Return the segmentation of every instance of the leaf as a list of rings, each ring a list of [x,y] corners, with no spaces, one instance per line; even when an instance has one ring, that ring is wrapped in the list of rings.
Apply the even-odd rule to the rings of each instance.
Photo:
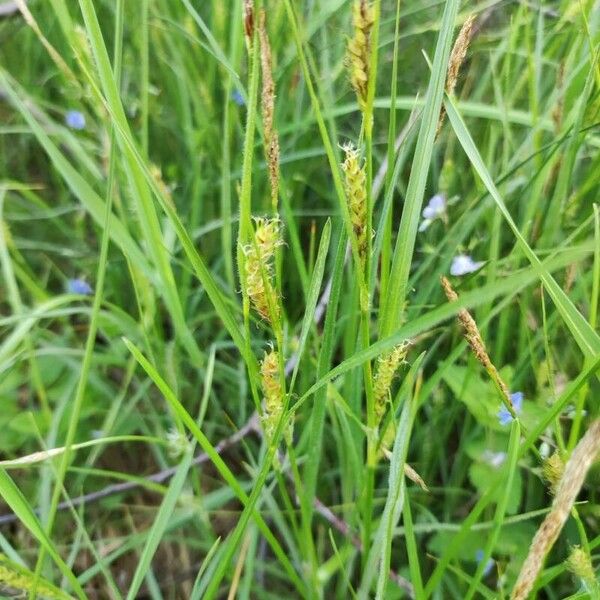
[[[51,540],[48,537],[39,522],[35,514],[26,499],[5,470],[0,468],[0,495],[6,503],[45,550],[55,563],[61,572],[68,581],[76,594],[80,599],[85,600],[86,596],[79,582],[69,567],[60,556]]]
[[[382,300],[381,338],[390,335],[399,324],[407,293],[408,282],[420,217],[426,182],[429,170],[442,102],[448,62],[451,47],[454,24],[459,4],[458,0],[448,0],[445,4],[440,31],[438,37],[434,59],[413,160],[390,272],[388,289]]]
[[[179,465],[176,473],[172,480],[154,521],[130,584],[127,596],[127,600],[133,600],[136,596],[150,566],[151,561],[162,539],[176,504],[179,498],[189,470],[192,462],[193,456],[191,448],[184,456]]]
[[[447,97],[445,104],[446,110],[450,121],[459,141],[477,173],[495,202],[504,218],[515,235],[518,244],[531,263],[536,273],[543,283],[567,326],[583,353],[587,357],[594,357],[600,354],[600,338],[542,263],[522,235],[518,227],[512,218],[481,157],[469,132],[452,99]]]

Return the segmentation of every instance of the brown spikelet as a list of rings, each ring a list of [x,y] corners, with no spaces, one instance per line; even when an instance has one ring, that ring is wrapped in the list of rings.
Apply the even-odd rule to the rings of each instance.
[[[445,89],[448,95],[453,94],[458,78],[459,73],[461,66],[464,61],[471,39],[473,27],[475,20],[475,16],[471,15],[466,19],[461,28],[453,46],[449,61]],[[442,106],[436,132],[436,136],[442,126],[445,115],[445,110]]]
[[[254,33],[254,13],[253,0],[243,0],[243,12],[244,30],[247,43],[251,46]]]
[[[365,265],[368,245],[367,234],[367,206],[366,183],[366,176],[364,167],[361,163],[358,150],[352,144],[348,143],[343,148],[345,155],[345,159],[342,166],[345,176],[345,188],[349,211],[354,233],[358,248],[359,257],[361,261],[363,270]]]
[[[565,64],[566,63],[562,62],[559,65],[556,82],[556,88],[558,89],[559,93],[558,99],[556,104],[552,110],[551,115],[554,124],[554,128],[556,135],[560,132],[563,120],[564,110],[564,86]]]
[[[268,167],[271,191],[271,202],[274,213],[277,208],[279,180],[279,146],[278,135],[274,125],[274,112],[275,86],[272,74],[272,58],[270,45],[266,28],[266,18],[264,8],[260,12],[259,29],[262,81],[262,95],[261,102],[265,148],[265,155]]]
[[[354,32],[353,36],[348,43],[348,65],[350,72],[351,83],[356,93],[358,102],[360,109],[364,112],[367,103],[369,76],[369,69],[371,53],[371,31],[374,21],[374,10],[367,0],[355,0],[353,6],[353,26]]]
[[[521,570],[511,596],[511,600],[526,600],[534,584],[543,565],[544,560],[558,537],[565,523],[583,484],[588,471],[600,451],[600,420],[596,420],[591,425],[574,450],[565,467],[564,473],[557,488],[555,497],[551,509],[533,538],[529,551]]]
[[[492,362],[486,349],[483,339],[475,321],[469,312],[465,309],[461,309],[458,313],[457,317],[464,329],[464,336],[476,358],[486,370],[498,388],[502,395],[504,402],[512,416],[515,416],[514,410],[509,389]],[[449,301],[455,301],[459,298],[446,277],[441,277],[441,285]]]

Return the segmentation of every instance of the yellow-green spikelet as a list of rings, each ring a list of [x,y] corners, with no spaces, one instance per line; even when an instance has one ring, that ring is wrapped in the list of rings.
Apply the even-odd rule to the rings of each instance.
[[[4,554],[0,554],[0,590],[10,589],[20,592],[29,592],[33,589],[36,578],[34,573],[8,559]],[[62,591],[49,582],[43,579],[37,579],[37,597],[52,600],[71,600],[73,597]]]
[[[359,106],[364,113],[367,102],[369,75],[370,53],[370,35],[374,20],[374,10],[367,0],[355,0],[352,8],[354,33],[348,44],[348,64],[350,72],[351,83],[356,93]]]
[[[359,256],[364,270],[367,251],[367,206],[366,183],[366,176],[364,165],[361,165],[358,151],[352,144],[348,144],[343,147],[345,154],[345,159],[342,166],[345,176],[345,187],[349,211],[353,229],[357,244]]]
[[[245,261],[244,269],[246,289],[252,305],[262,318],[270,322],[273,318],[277,319],[279,312],[279,305],[276,292],[272,282],[273,276],[273,257],[277,246],[281,244],[279,219],[257,218],[253,241],[244,247]]]
[[[389,352],[379,357],[378,362],[377,371],[374,379],[373,388],[375,412],[378,423],[385,413],[386,403],[393,379],[400,365],[407,355],[409,344],[405,342],[396,346]]]
[[[265,433],[267,439],[271,440],[283,411],[283,391],[281,383],[279,368],[279,356],[277,351],[272,350],[266,353],[261,363],[261,379],[265,403],[265,410],[262,420]]]

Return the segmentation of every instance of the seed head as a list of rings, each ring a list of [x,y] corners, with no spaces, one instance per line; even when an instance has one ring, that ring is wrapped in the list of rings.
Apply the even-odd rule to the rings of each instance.
[[[446,91],[450,96],[454,91],[456,85],[460,68],[465,58],[471,40],[472,30],[475,19],[474,15],[470,15],[464,22],[454,44],[450,57],[446,83]]]
[[[477,360],[482,364],[502,394],[505,406],[510,409],[509,413],[511,417],[516,413],[511,394],[508,387],[492,362],[487,352],[483,339],[475,321],[469,312],[465,309],[461,309],[458,313],[458,319],[462,325],[464,330],[464,336]],[[458,296],[452,287],[447,278],[441,277],[441,284],[445,294],[450,302],[458,300]]]
[[[571,550],[570,554],[567,560],[567,568],[574,574],[586,583],[595,582],[595,574],[590,557],[580,546],[574,546]]]
[[[283,411],[283,392],[280,378],[279,365],[279,357],[278,352],[271,350],[266,352],[261,364],[261,373],[262,385],[265,403],[265,411],[263,417],[263,425],[267,439],[272,439],[275,430]]]
[[[272,74],[272,61],[271,50],[266,27],[266,18],[264,9],[260,13],[259,31],[262,78],[262,96],[261,103],[264,135],[265,155],[268,166],[271,191],[271,201],[273,210],[277,209],[279,178],[279,144],[277,131],[274,127],[274,112],[275,86]]]
[[[378,362],[377,371],[374,380],[373,389],[375,408],[375,412],[378,423],[385,413],[386,403],[393,379],[400,365],[406,357],[409,346],[409,342],[403,342],[395,347],[389,352],[379,357]]]
[[[354,0],[352,13],[354,34],[348,43],[348,62],[350,73],[351,84],[355,91],[360,109],[364,112],[367,104],[370,59],[371,53],[371,31],[374,21],[374,10],[367,0]]]
[[[257,218],[253,241],[245,246],[244,245],[246,289],[253,306],[262,318],[270,322],[279,315],[279,307],[277,295],[273,283],[273,259],[276,247],[282,244],[280,232],[280,224],[278,219]]]
[[[557,486],[552,507],[533,538],[530,548],[511,595],[511,600],[525,600],[533,587],[541,569],[545,558],[558,537],[569,515],[583,484],[588,471],[600,452],[600,420],[595,420],[577,445],[565,466],[563,474]]]
[[[26,592],[31,592],[34,588],[34,584],[37,583],[36,590],[39,597],[47,598],[53,600],[57,600],[66,596],[60,590],[49,583],[38,579],[32,572],[7,558],[4,554],[0,554],[0,589],[3,591],[11,590],[15,592],[20,592],[23,596],[27,595]]]
[[[366,184],[366,176],[364,167],[361,163],[358,150],[352,144],[348,143],[343,148],[345,155],[345,159],[342,166],[345,176],[345,185],[348,207],[355,237],[357,242],[359,256],[364,270],[367,251],[367,207]]]
[[[466,55],[470,42],[472,34],[472,30],[475,19],[474,15],[470,15],[465,21],[455,41],[450,57],[446,80],[446,91],[448,95],[452,95],[456,86],[460,69]],[[436,132],[437,135],[442,126],[445,115],[445,111],[442,106]]]
[[[557,487],[564,472],[564,463],[559,454],[555,452],[555,453],[545,460],[542,467],[542,471],[544,479],[548,484],[553,494],[555,494]]]
[[[253,0],[243,0],[243,9],[244,30],[247,44],[250,48],[252,44],[252,40],[254,33],[254,13]]]

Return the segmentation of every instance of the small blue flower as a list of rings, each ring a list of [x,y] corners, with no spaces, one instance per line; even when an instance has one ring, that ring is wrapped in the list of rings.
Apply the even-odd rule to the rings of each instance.
[[[74,279],[69,279],[67,283],[67,291],[72,294],[83,295],[88,296],[92,294],[93,290],[91,286],[84,280],[79,278]]]
[[[240,91],[236,89],[232,91],[231,96],[232,101],[237,105],[241,107],[245,105],[245,101]]]
[[[483,571],[483,575],[484,577],[488,575],[492,569],[495,562],[490,558],[487,562]],[[482,561],[484,557],[484,553],[483,549],[478,549],[475,554],[475,559],[478,564]]]
[[[75,110],[69,110],[65,116],[65,122],[70,129],[79,130],[84,130],[86,123],[85,117],[81,111]]]
[[[482,459],[491,466],[497,469],[506,461],[507,455],[505,452],[496,452],[489,450],[485,450],[482,455]]]
[[[461,254],[454,257],[450,269],[450,274],[454,276],[461,276],[472,273],[480,269],[484,263],[473,261],[472,256]]]
[[[446,197],[442,194],[435,194],[429,201],[422,212],[423,221],[419,227],[419,231],[425,231],[434,220],[441,217],[444,217],[446,210]]]
[[[524,396],[522,392],[515,392],[510,395],[514,410],[517,415],[521,413],[522,409]],[[505,406],[502,406],[498,413],[499,421],[501,425],[506,425],[510,423],[513,419],[513,417]]]

